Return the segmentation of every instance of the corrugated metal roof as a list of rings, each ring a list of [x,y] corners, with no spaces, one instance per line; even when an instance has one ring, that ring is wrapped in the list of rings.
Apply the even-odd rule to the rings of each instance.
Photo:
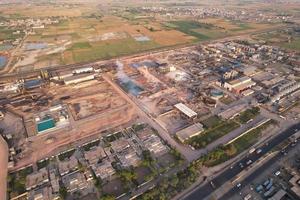
[[[186,115],[191,118],[196,116],[198,114],[191,109],[182,103],[179,103],[174,106]]]

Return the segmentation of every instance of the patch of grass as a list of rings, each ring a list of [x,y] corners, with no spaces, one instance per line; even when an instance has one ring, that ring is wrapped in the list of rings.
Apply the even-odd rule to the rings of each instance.
[[[238,26],[238,28],[231,29],[229,30],[235,32],[247,30],[250,29],[251,29],[253,28],[249,25],[245,23],[236,23],[234,24]]]
[[[72,50],[79,49],[88,49],[92,47],[89,42],[77,42],[79,43],[74,43],[71,48]]]
[[[73,56],[75,62],[85,62],[92,61],[100,59],[107,59],[119,56],[131,54],[153,49],[160,47],[160,45],[159,45],[153,41],[142,42],[138,42],[131,38],[130,38],[128,39],[127,39],[115,41],[97,42],[96,44],[92,44],[92,47],[83,49],[70,49],[68,50],[72,52]]]
[[[220,119],[219,117],[215,115],[213,116],[212,116],[205,120],[201,122],[204,126],[206,128],[212,128],[217,126],[222,123],[221,117]]]
[[[260,126],[237,139],[231,143],[226,145],[217,147],[206,155],[201,158],[200,158],[199,162],[202,162],[205,166],[210,167],[220,164],[236,156],[244,151],[249,148],[257,142],[261,136],[263,131],[271,125],[275,124],[275,121],[271,120],[270,121]]]
[[[201,134],[202,135],[196,136],[194,137],[189,140],[188,143],[189,144],[195,148],[198,149],[202,148],[206,146],[210,143],[218,139],[227,134],[235,129],[239,127],[239,125],[237,122],[233,121],[223,121],[218,124],[218,125],[208,129]]]
[[[221,102],[227,105],[233,102],[234,100],[229,96],[225,97],[222,97],[220,100]]]
[[[288,42],[284,43],[281,44],[282,47],[289,49],[300,51],[300,37],[298,37],[296,38],[289,43]]]
[[[193,36],[199,40],[206,40],[210,39],[210,37],[206,35],[196,31],[196,29],[200,29],[201,28],[205,29],[209,29],[213,28],[213,25],[209,24],[202,23],[194,21],[172,21],[165,24],[168,28],[170,28],[175,29],[184,33],[188,35]]]
[[[0,40],[15,40],[15,39],[23,37],[25,35],[22,33],[18,34],[14,34],[12,33],[18,30],[16,29],[11,29],[7,27],[1,27],[0,32]]]
[[[255,118],[260,112],[260,111],[259,107],[254,107],[250,109],[248,109],[240,114],[240,115],[235,118],[235,120],[239,122],[240,123],[244,124],[248,122],[250,120]]]

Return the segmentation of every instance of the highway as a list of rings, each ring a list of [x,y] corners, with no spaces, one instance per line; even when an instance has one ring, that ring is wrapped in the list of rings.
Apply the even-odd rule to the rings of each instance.
[[[244,187],[248,185],[252,182],[262,173],[267,170],[272,166],[275,164],[289,152],[294,149],[295,145],[291,145],[293,144],[291,143],[273,157],[265,163],[260,166],[253,172],[238,183],[242,184],[240,188],[236,187],[234,187],[221,197],[219,200],[224,200],[231,199],[232,196],[236,194],[234,193],[239,193],[240,190]]]
[[[256,152],[249,154],[217,176],[211,179],[208,179],[206,183],[195,190],[189,195],[184,199],[187,200],[197,200],[200,196],[202,200],[203,199],[207,197],[220,187],[225,183],[229,181],[235,177],[247,167],[247,162],[252,159],[252,164],[259,159],[269,152],[275,147],[283,141],[291,136],[299,130],[300,130],[300,123],[296,123],[298,124],[293,125],[273,138],[267,143],[260,147],[261,151],[258,155]],[[236,190],[234,187],[233,190],[228,193],[227,196],[224,196],[224,200],[229,198],[227,197],[233,194]],[[273,159],[270,160],[276,161],[276,158]],[[266,163],[268,164],[270,161]]]

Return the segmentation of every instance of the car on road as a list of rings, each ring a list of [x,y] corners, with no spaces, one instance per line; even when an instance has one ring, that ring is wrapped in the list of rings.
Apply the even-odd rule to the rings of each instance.
[[[257,149],[256,152],[256,154],[260,154],[262,151],[262,149]]]
[[[244,167],[243,163],[239,163],[240,168],[243,168]]]
[[[216,188],[215,183],[214,185],[213,181],[210,181],[210,183],[212,187],[212,188]]]
[[[247,161],[246,164],[249,165],[253,162],[252,161],[251,159]]]
[[[256,192],[261,193],[263,190],[263,186],[261,185],[259,185],[255,188]]]
[[[287,118],[281,115],[279,115],[279,117],[285,120]]]
[[[282,151],[281,149],[281,153],[284,155],[287,155],[287,153],[285,149],[284,149]]]
[[[274,173],[276,176],[279,176],[281,173],[279,170]]]
[[[235,186],[238,188],[242,187],[241,186],[241,183],[239,183]]]
[[[252,154],[254,151],[255,153],[255,150],[257,149],[253,148],[249,150],[249,154]]]

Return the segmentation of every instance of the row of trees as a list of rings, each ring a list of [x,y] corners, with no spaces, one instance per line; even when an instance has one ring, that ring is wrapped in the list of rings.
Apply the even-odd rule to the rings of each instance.
[[[156,199],[163,200],[170,199],[177,194],[187,188],[196,181],[199,176],[199,165],[197,162],[193,162],[185,169],[178,172],[170,177],[162,179],[158,185],[157,183],[157,186],[138,197],[138,199],[143,200],[152,200]]]

